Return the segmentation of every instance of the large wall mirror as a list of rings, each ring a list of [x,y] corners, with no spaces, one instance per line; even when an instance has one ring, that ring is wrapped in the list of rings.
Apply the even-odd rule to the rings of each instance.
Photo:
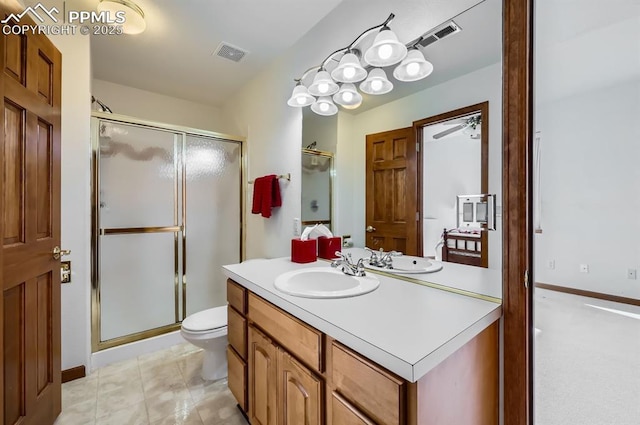
[[[349,234],[356,248],[376,244],[376,231],[379,246],[397,248],[409,254],[442,258],[435,248],[444,230],[457,227],[457,195],[495,194],[496,230],[482,233],[486,243],[468,244],[481,251],[486,249],[484,267],[494,272],[497,286],[492,295],[501,297],[502,236],[501,213],[502,173],[502,0],[485,0],[435,26],[421,23],[425,18],[416,13],[409,18],[413,37],[436,33],[450,26],[460,29],[419,48],[434,67],[432,74],[422,80],[411,82],[395,81],[392,67],[384,71],[394,87],[390,93],[378,96],[363,94],[362,106],[351,110],[340,109],[336,115],[329,117],[318,116],[305,108],[303,115],[303,147],[314,141],[331,140],[329,144],[320,148],[335,153],[334,217],[332,230],[339,235]],[[381,191],[373,192],[369,189],[367,167],[368,155],[393,163],[405,156],[416,180],[397,178],[402,171],[386,173],[397,177],[378,178]],[[367,212],[371,203],[380,214],[391,217],[414,238],[410,241],[402,241],[400,237],[390,237],[388,244],[380,234],[381,227],[370,221]],[[369,143],[381,142],[379,136],[406,129],[402,136],[389,136],[394,142],[372,154],[368,150]],[[415,206],[410,205],[401,211],[394,208],[394,201],[414,197]],[[395,199],[382,199],[383,187],[394,187]],[[438,273],[423,276],[425,280],[433,281]],[[449,119],[427,120],[452,113]],[[377,22],[379,13],[372,13],[371,23]],[[481,268],[469,266],[470,273]],[[464,110],[472,105],[476,109]]]

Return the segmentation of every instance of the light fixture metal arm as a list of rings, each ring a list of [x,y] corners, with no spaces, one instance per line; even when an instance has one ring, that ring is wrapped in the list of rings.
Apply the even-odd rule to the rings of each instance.
[[[388,23],[392,21],[395,17],[395,14],[391,13],[384,22],[380,24],[367,29],[360,34],[356,39],[347,46],[342,48],[338,49],[330,54],[322,61],[320,65],[315,66],[311,67],[304,72],[300,78],[293,80],[297,83],[303,80],[310,72],[314,71],[318,71],[324,68],[329,60],[333,59],[334,56],[339,53],[351,50],[355,44],[359,42],[361,38],[372,31],[377,29],[386,27]]]

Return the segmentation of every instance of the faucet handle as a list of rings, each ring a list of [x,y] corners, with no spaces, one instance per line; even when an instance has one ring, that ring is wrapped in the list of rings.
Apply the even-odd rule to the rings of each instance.
[[[344,262],[347,264],[352,265],[353,265],[351,253],[346,253],[346,254],[336,250],[335,255],[338,257]]]
[[[365,268],[363,262],[365,260],[364,256],[363,258],[360,258],[355,266],[355,276],[359,277],[363,277],[366,276]]]
[[[375,265],[377,264],[378,260],[378,252],[370,248],[366,247],[365,246],[365,250],[370,253],[369,262],[370,264]]]
[[[402,252],[396,251],[392,251],[386,252],[380,259],[380,266],[388,269],[392,269],[393,267],[393,262],[392,257],[395,257],[402,256]]]

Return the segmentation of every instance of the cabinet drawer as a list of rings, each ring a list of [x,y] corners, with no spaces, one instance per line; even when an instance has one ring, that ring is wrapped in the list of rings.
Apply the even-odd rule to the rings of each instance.
[[[367,418],[346,400],[337,393],[333,392],[331,402],[331,417],[328,425],[376,425]]]
[[[332,376],[334,387],[338,393],[342,395],[367,416],[380,425],[400,425],[403,419],[404,397],[404,381],[396,377],[375,364],[343,346],[332,341],[331,348]]]
[[[246,319],[238,313],[235,309],[230,306],[227,307],[228,314],[228,342],[237,352],[243,360],[246,360],[247,323]]]
[[[296,354],[298,358],[304,362],[310,367],[318,372],[322,372],[321,367],[321,360],[322,334],[318,331],[312,328],[262,299],[252,293],[249,293],[248,300],[249,307],[248,312],[248,317],[281,345],[289,351]]]
[[[227,281],[227,300],[229,304],[242,314],[246,314],[247,309],[246,300],[246,289],[229,279]]]
[[[230,345],[227,348],[228,374],[228,386],[231,392],[244,412],[247,410],[247,367],[246,363],[235,351]]]

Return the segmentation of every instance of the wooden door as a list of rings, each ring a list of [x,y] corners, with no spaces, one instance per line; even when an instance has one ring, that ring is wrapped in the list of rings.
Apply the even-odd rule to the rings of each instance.
[[[2,35],[0,57],[2,68],[0,85],[4,131],[0,133],[0,161],[2,168],[0,187],[3,199],[0,208],[0,231],[2,235],[2,260],[0,316],[0,356],[2,360],[0,406],[5,425],[47,425],[53,423],[61,410],[60,301],[60,263],[52,257],[53,248],[60,245],[60,141],[61,55],[45,37],[28,33],[24,35]],[[5,18],[8,13],[3,4],[0,8],[0,17]]]
[[[277,406],[276,402],[277,394],[277,347],[265,336],[252,326],[249,326],[249,335],[248,339],[249,347],[249,357],[248,361],[249,367],[249,415],[252,425],[276,425],[277,411]]]
[[[382,248],[386,251],[395,250],[410,255],[418,255],[419,251],[417,235],[418,231],[417,180],[417,156],[414,129],[410,127],[366,136],[366,233],[365,242],[367,247],[374,249]]]
[[[278,385],[279,425],[321,425],[321,411],[324,406],[322,399],[322,382],[317,378],[306,368],[285,351],[280,348],[278,366]]]

